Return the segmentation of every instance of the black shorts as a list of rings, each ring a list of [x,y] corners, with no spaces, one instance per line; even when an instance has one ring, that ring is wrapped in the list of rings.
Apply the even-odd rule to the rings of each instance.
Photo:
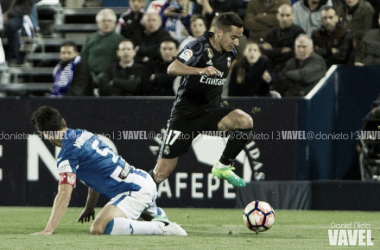
[[[229,114],[232,111],[236,108],[226,107],[217,108],[205,115],[191,120],[185,119],[173,121],[169,120],[165,135],[160,150],[159,158],[175,158],[186,152],[190,147],[192,142],[195,137],[205,131],[218,131],[218,124],[222,118]]]

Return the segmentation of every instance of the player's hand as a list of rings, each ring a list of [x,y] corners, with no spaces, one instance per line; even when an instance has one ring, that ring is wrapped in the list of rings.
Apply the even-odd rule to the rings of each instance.
[[[37,232],[30,234],[33,235],[52,235],[52,232],[42,231],[38,232]]]
[[[213,66],[209,66],[209,67],[204,68],[200,71],[200,75],[213,76],[219,77],[222,76],[221,72],[214,67]]]
[[[95,214],[95,210],[93,209],[84,209],[77,220],[77,222],[82,222],[80,223],[86,222],[90,222],[92,217],[92,220],[94,220]]]

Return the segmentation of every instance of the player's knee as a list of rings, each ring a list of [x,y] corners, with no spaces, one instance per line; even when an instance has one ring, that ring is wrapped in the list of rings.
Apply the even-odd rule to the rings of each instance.
[[[241,129],[248,129],[253,128],[253,124],[254,124],[252,117],[246,113],[242,111],[238,113],[237,122],[238,127]]]
[[[102,235],[104,232],[104,227],[103,227],[99,224],[94,222],[91,227],[90,229],[90,233],[94,235]]]

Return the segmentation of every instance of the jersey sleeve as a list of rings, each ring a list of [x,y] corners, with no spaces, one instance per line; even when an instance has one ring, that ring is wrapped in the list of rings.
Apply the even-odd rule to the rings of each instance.
[[[201,41],[196,40],[196,41],[191,42],[185,46],[183,50],[178,54],[177,59],[181,61],[183,63],[188,66],[195,66],[198,62],[202,56],[204,51],[205,51],[205,44],[200,42]]]
[[[72,185],[74,188],[76,185],[76,167],[77,163],[75,160],[71,160],[67,159],[65,160],[61,160],[58,164],[58,171],[60,176],[59,181],[59,185],[66,184]]]

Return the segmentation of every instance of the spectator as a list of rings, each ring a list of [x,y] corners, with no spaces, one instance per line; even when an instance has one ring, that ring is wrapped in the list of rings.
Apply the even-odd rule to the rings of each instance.
[[[345,0],[331,0],[332,4],[332,8],[333,6],[334,8],[337,12],[338,15],[341,20],[342,18],[342,13],[338,12],[341,10],[343,10],[343,6],[345,5]]]
[[[288,4],[283,4],[278,8],[278,12],[276,16],[279,23],[279,27],[274,27],[270,29],[267,33],[264,41],[261,45],[264,54],[270,58],[274,64],[277,73],[284,67],[286,61],[293,57],[294,57],[294,43],[297,36],[305,32],[300,26],[293,24],[294,16],[293,8]]]
[[[20,55],[19,51],[20,47],[20,40],[18,31],[22,28],[23,20],[23,16],[27,15],[31,12],[34,2],[33,0],[15,0],[9,1],[1,0],[1,4],[3,13],[3,20],[5,31],[6,36],[8,39],[8,46],[5,52],[7,61],[9,66],[16,66],[23,63],[20,60]]]
[[[119,31],[121,35],[128,39],[133,39],[134,35],[139,31],[143,30],[143,26],[141,24],[141,20],[145,12],[144,10],[145,0],[129,0],[130,9],[126,12],[121,15],[118,22],[117,30]]]
[[[93,88],[91,79],[88,67],[86,62],[81,59],[78,52],[77,46],[74,42],[70,41],[66,41],[61,45],[60,50],[60,62],[56,66],[53,73],[54,85],[53,90],[51,94],[52,97],[73,96],[93,96]]]
[[[194,3],[189,0],[168,0],[163,6],[160,11],[160,16],[161,16],[164,28],[168,31],[173,38],[177,40],[177,42],[181,42],[189,35],[190,25],[190,19],[194,12]]]
[[[352,42],[353,36],[352,32],[343,25],[339,23],[339,17],[337,13],[333,7],[327,5],[322,11],[321,15],[323,26],[319,29],[313,32],[312,37],[314,45],[314,51],[320,55],[325,59],[327,67],[328,68],[334,64],[347,64],[351,54],[352,50]]]
[[[190,42],[195,40],[205,34],[207,27],[205,18],[201,15],[199,14],[195,14],[191,17],[190,22],[190,30],[192,35],[189,35],[186,39],[182,41],[178,49],[178,51],[181,51],[185,46],[187,44]]]
[[[270,28],[278,26],[278,21],[276,17],[277,12],[279,7],[283,4],[291,4],[290,0],[249,0],[247,7],[244,22],[245,27],[244,28],[250,32],[249,39],[255,42],[260,43],[264,42],[264,40],[266,33]]]
[[[37,3],[41,1],[42,0],[34,0],[34,3],[30,14],[29,15],[34,28],[35,33],[39,35],[41,35],[41,31],[39,25],[39,19],[38,14]]]
[[[158,13],[151,13],[147,12],[149,13],[145,13],[142,19],[142,23],[144,27],[144,30],[138,32],[134,38],[133,41],[138,47],[137,53],[135,59],[136,62],[140,62],[147,63],[153,60],[158,60],[160,56],[159,48],[161,41],[169,37],[171,37],[169,33],[162,27],[162,21]]]
[[[310,37],[314,30],[318,29],[322,26],[321,15],[322,8],[325,6],[332,6],[331,0],[300,0],[292,5],[293,7],[295,15],[294,23],[302,27]]]
[[[174,96],[173,83],[176,76],[170,75],[167,74],[167,68],[175,58],[177,54],[177,48],[178,46],[176,41],[172,39],[166,39],[161,42],[160,47],[160,53],[161,57],[157,61],[153,62],[149,65],[150,75],[150,81],[146,82],[148,83],[145,90],[144,89],[144,94],[152,96]]]
[[[117,51],[117,55],[120,59],[119,61],[111,63],[105,76],[100,79],[99,94],[102,96],[119,96],[138,95],[142,95],[142,84],[146,81],[145,77],[147,74],[147,70],[145,66],[134,61],[136,53],[136,48],[131,40],[126,39],[120,43]]]
[[[96,20],[99,30],[95,33],[89,36],[86,40],[82,48],[81,55],[84,61],[88,63],[93,82],[98,86],[99,84],[99,80],[105,73],[110,63],[118,59],[116,53],[119,44],[124,38],[119,34],[115,33],[116,19],[116,15],[113,10],[109,9],[101,9],[96,16]]]
[[[342,13],[342,21],[344,25],[354,33],[355,37],[355,49],[360,40],[361,40],[366,32],[371,29],[374,14],[374,10],[372,6],[367,2],[363,0],[345,0],[345,4],[341,7],[344,8],[337,12]]]
[[[378,23],[378,22],[377,18],[380,13],[380,1],[378,0],[367,0],[372,6],[374,10],[374,15],[372,24],[372,28],[376,28],[380,27]]]
[[[240,3],[241,0],[197,0],[194,14],[195,13],[203,15],[206,19],[206,23],[209,25],[207,29],[209,30],[212,26],[211,24],[213,19],[217,13],[229,12],[233,12],[237,13]]]
[[[355,55],[355,65],[357,66],[372,65],[380,65],[380,28],[375,28],[377,29],[372,29],[366,32]],[[378,23],[380,27],[380,13],[378,16]]]
[[[274,82],[275,76],[272,64],[270,60],[262,56],[258,44],[253,42],[249,42],[246,46],[244,52],[244,56],[233,66],[230,80],[229,85],[229,96],[269,96],[270,84]]]
[[[279,90],[280,92],[285,91],[285,96],[305,96],[326,73],[326,65],[324,59],[319,55],[313,52],[313,43],[310,37],[305,34],[300,34],[297,38],[295,42],[295,57],[287,61],[284,69],[279,73],[279,79],[283,85],[281,90]]]

